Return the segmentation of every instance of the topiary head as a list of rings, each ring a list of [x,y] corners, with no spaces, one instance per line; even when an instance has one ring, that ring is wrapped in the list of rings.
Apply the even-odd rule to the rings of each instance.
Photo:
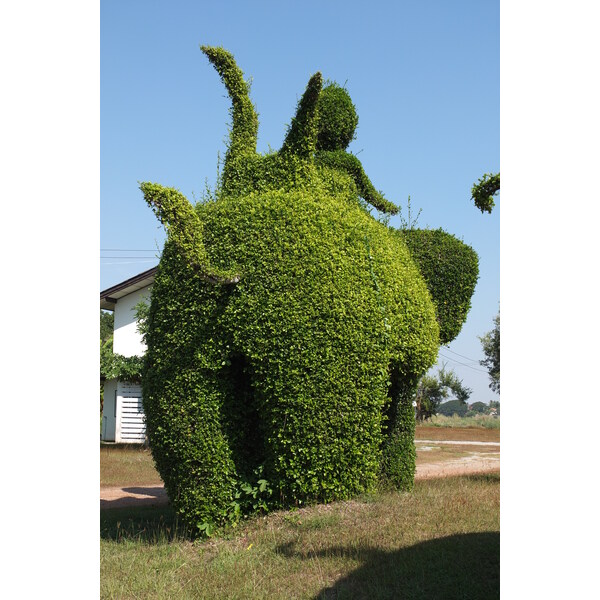
[[[347,91],[334,82],[329,82],[321,91],[318,102],[319,120],[319,126],[317,142],[317,150],[345,150],[354,138],[358,120],[356,110]]]

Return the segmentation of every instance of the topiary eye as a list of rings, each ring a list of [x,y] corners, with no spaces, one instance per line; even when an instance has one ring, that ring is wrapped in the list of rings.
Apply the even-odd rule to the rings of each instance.
[[[322,89],[318,100],[319,120],[319,127],[317,143],[317,150],[342,150],[346,149],[355,136],[355,131],[358,124],[358,116],[355,108],[347,91],[332,81]]]

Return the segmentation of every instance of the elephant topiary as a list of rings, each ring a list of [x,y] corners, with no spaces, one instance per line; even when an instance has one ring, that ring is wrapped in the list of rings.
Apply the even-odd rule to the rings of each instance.
[[[371,216],[366,203],[391,213],[397,209],[374,189],[357,158],[345,151],[356,126],[348,93],[333,84],[323,87],[320,72],[311,77],[280,151],[261,156],[256,151],[258,121],[243,75],[227,50],[202,46],[202,50],[219,73],[231,97],[233,125],[216,197],[193,206],[179,191],[151,183],[141,184],[143,195],[169,233],[154,282],[147,324],[143,393],[148,435],[155,463],[176,511],[193,527],[220,524],[239,512],[241,490],[270,491],[269,503],[280,506],[348,498],[384,485],[410,490],[415,472],[413,393],[419,377],[435,363],[440,339],[440,325],[428,286],[403,237]],[[331,111],[349,123],[343,136],[330,135],[340,128]]]

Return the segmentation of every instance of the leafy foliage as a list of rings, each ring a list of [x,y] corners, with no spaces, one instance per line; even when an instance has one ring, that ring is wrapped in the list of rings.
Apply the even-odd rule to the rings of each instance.
[[[315,159],[318,164],[325,166],[340,172],[344,172],[350,175],[356,186],[358,193],[365,201],[384,213],[396,214],[398,210],[397,206],[385,199],[382,193],[376,190],[366,175],[360,162],[357,157],[342,150],[335,150],[333,151],[321,151],[317,153]]]
[[[440,344],[447,344],[456,338],[464,323],[471,306],[471,300],[478,278],[478,257],[473,249],[442,229],[433,230],[425,229],[404,229],[396,231],[405,241],[426,282],[433,301],[440,330]]]
[[[467,409],[466,402],[470,396],[472,390],[464,386],[461,381],[452,370],[447,372],[444,365],[435,376],[429,375],[424,375],[419,382],[416,395],[417,411],[416,418],[420,421],[427,420],[439,412],[440,405],[451,393],[459,403],[465,406],[465,414]]]
[[[128,357],[113,352],[114,313],[105,311],[101,311],[100,368],[100,375],[101,379],[116,379],[123,381],[139,382],[141,379],[141,375],[143,364],[143,358],[136,356]],[[146,302],[142,301],[135,306],[135,313],[138,331],[144,336],[146,320],[149,308]],[[104,338],[101,337],[104,332]]]
[[[358,124],[358,116],[354,105],[347,91],[334,82],[326,82],[319,96],[317,106],[320,115],[317,142],[317,149],[326,151],[345,150],[355,137],[355,131]]]
[[[398,207],[384,198],[383,194],[375,189],[357,157],[346,152],[346,148],[355,137],[355,132],[358,122],[358,115],[347,91],[334,82],[330,82],[321,90],[316,104],[318,119],[315,121],[318,125],[315,160],[319,164],[350,175],[356,186],[358,193],[365,201],[384,213],[397,214]]]
[[[123,381],[139,382],[141,379],[141,374],[143,363],[143,358],[136,356],[126,357],[119,354],[113,353],[112,346],[113,340],[111,336],[106,342],[101,343],[100,356],[100,373],[102,378],[109,379],[116,379]]]
[[[499,311],[497,315],[494,319],[494,329],[483,336],[479,338],[482,344],[483,350],[486,358],[479,363],[487,368],[490,379],[489,387],[494,391],[500,393],[500,315]]]
[[[207,534],[239,511],[345,498],[370,491],[383,482],[403,490],[412,487],[414,472],[414,416],[411,403],[419,377],[435,362],[439,341],[439,328],[430,293],[402,237],[365,212],[363,199],[378,206],[357,158],[346,154],[343,138],[322,146],[317,133],[334,128],[325,110],[319,115],[322,80],[319,72],[310,79],[280,150],[263,156],[256,153],[257,121],[242,74],[230,54],[221,48],[202,48],[226,85],[232,100],[233,129],[215,200],[192,207],[178,191],[150,183],[141,184],[145,199],[169,231],[144,324],[148,350],[144,361],[143,394],[148,434],[155,462],[174,507],[187,523]],[[241,502],[240,489],[253,501]]]
[[[490,174],[484,174],[472,187],[472,199],[477,207],[483,212],[491,213],[493,208],[495,205],[493,197],[500,191],[500,174]]]
[[[114,328],[114,316],[113,312],[107,311],[100,309],[100,341],[105,342],[112,337]]]

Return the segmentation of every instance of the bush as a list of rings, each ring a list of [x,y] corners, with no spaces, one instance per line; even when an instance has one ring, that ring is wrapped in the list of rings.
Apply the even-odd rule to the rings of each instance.
[[[442,229],[432,230],[406,229],[398,231],[406,243],[425,280],[435,306],[437,319],[440,327],[440,343],[447,344],[456,338],[464,323],[471,306],[471,300],[478,278],[478,257],[473,249]]]
[[[178,191],[147,183],[141,185],[145,197],[169,232],[155,280],[146,326],[147,351],[144,368],[143,393],[149,439],[155,462],[173,505],[189,525],[205,531],[238,515],[240,510],[347,498],[374,489],[382,480],[402,490],[412,487],[414,472],[414,416],[411,403],[418,378],[435,362],[440,332],[428,289],[402,238],[366,212],[354,175],[317,160],[318,104],[321,85],[320,73],[311,78],[280,151],[266,156],[256,154],[256,116],[247,95],[247,86],[231,55],[221,48],[203,48],[232,96],[234,126],[216,199],[193,207]],[[270,491],[260,502],[239,502],[245,492],[262,489]]]

